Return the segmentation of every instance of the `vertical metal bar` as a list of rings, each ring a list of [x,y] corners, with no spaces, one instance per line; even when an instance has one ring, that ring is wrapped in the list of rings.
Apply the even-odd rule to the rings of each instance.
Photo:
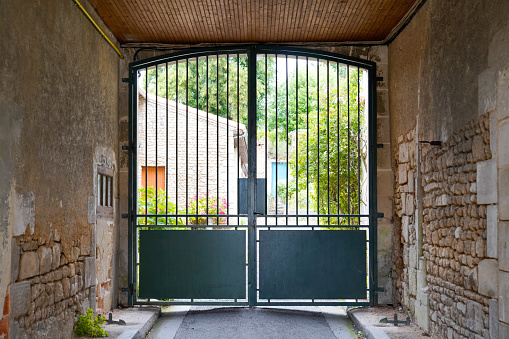
[[[329,83],[329,66],[330,68],[329,60],[327,60],[327,92],[326,96],[327,104],[327,214],[331,215],[330,214],[330,135],[329,131],[330,123],[330,117],[329,110],[330,112],[329,99],[330,92]],[[328,217],[327,219],[327,223],[330,227],[330,217]]]
[[[357,163],[358,161],[357,168],[357,180],[358,178],[357,187],[358,204],[357,213],[360,214],[361,212],[361,188],[360,184],[361,166],[361,150],[360,127],[360,78],[360,69],[358,66],[357,71],[357,140]],[[360,216],[357,219],[357,225],[360,225]]]
[[[208,225],[209,203],[209,57],[207,54],[206,59],[206,113],[207,117],[206,122],[206,139],[207,137],[206,144],[206,207],[207,223]]]
[[[288,105],[289,101],[289,93],[288,89],[289,85],[288,80],[288,56],[286,53],[285,60],[286,85],[286,204],[285,208],[286,220],[286,225],[288,225],[288,210],[289,206],[288,197],[288,188],[289,178],[288,174],[289,174],[288,170],[289,166],[289,109]]]
[[[337,158],[337,174],[336,172],[337,180],[336,178],[337,186],[336,191],[337,196],[336,198],[337,204],[336,209],[336,213],[340,215],[340,189],[341,189],[339,184],[340,180],[340,103],[339,96],[340,92],[339,81],[339,62],[337,63],[336,72],[337,78],[336,84],[337,114],[336,120],[337,128],[337,152],[336,150]],[[337,219],[337,224],[339,227],[340,221],[339,216]]]
[[[237,192],[239,188],[238,186],[240,175],[240,168],[241,164],[240,157],[240,105],[240,56],[241,55],[237,54],[237,181],[236,179],[237,185]],[[240,225],[240,219],[241,218],[237,217],[237,225]],[[237,215],[238,213],[238,200],[237,202]],[[235,227],[235,231],[239,228]]]
[[[134,98],[138,96],[137,85],[137,78],[133,69],[132,65],[129,65],[129,151],[128,194],[128,213],[129,215],[128,222],[128,290],[127,297],[129,306],[132,306],[135,298],[133,291],[129,286],[135,286],[135,272],[137,252],[135,248],[136,241],[134,232],[136,228],[135,225],[137,219],[138,209],[137,203],[135,204],[137,200],[137,182],[137,158],[136,149],[132,146],[136,144],[137,138],[137,117],[138,107],[134,103],[135,99]],[[136,213],[134,210],[136,205]]]
[[[376,184],[377,180],[377,144],[377,135],[376,120],[377,116],[376,109],[376,65],[374,64],[372,68],[368,70],[369,79],[368,126],[369,130],[368,135],[370,148],[369,155],[369,193],[370,197],[369,202],[370,219],[369,236],[369,270],[372,275],[372,279],[370,279],[370,301],[371,305],[376,305],[378,301],[378,296],[375,292],[378,286],[377,255],[376,251],[377,249],[377,188]]]
[[[255,201],[257,183],[256,178],[256,156],[257,134],[256,103],[256,50],[252,47],[248,52],[248,201],[249,249],[248,262],[249,266],[248,273],[248,302],[250,306],[255,306],[257,298],[256,294],[257,286],[257,269],[256,230],[256,217],[254,213],[256,199]]]
[[[351,204],[350,197],[351,199],[350,184],[350,169],[351,165],[350,160],[350,91],[350,65],[347,65],[347,122],[348,120],[347,127],[347,157],[348,161],[347,178],[347,196],[348,214],[352,214],[351,208]],[[348,224],[350,227],[351,221],[350,216],[348,216]]]
[[[199,197],[199,174],[200,170],[199,163],[199,111],[199,61],[197,56],[196,58],[196,203],[196,214],[200,214],[199,211],[199,203],[198,205]],[[198,223],[198,216],[196,219]]]
[[[298,97],[298,81],[299,77],[298,68],[298,60],[299,62],[298,56],[295,56],[296,64],[296,91],[295,89],[296,97],[295,115],[296,119],[295,123],[296,137],[296,153],[295,151],[296,157],[296,196],[295,200],[296,206],[296,224],[299,225],[299,204],[298,195],[299,169],[298,154],[299,156],[299,141],[298,137],[299,125],[299,120]]]
[[[175,97],[176,104],[175,113],[175,125],[176,129],[175,138],[175,155],[176,153],[175,162],[175,167],[176,171],[175,180],[175,190],[176,194],[175,203],[176,201],[175,208],[175,213],[180,214],[178,207],[178,203],[179,195],[178,191],[179,189],[178,180],[179,172],[178,151],[178,147],[179,137],[178,128],[179,106],[178,88],[179,86],[178,72],[179,68],[179,63],[178,59],[175,63],[176,74],[175,75],[175,92],[176,90]],[[178,222],[178,216],[176,219],[176,225]]]
[[[145,214],[148,214],[148,67],[145,70]],[[149,218],[145,217],[145,225],[149,224],[148,223],[148,219]]]
[[[266,177],[265,186],[265,191],[267,194],[268,190],[268,184],[269,178],[267,177],[268,169],[268,135],[267,137],[268,129],[267,124],[268,120],[267,116],[268,112],[268,74],[267,76],[268,70],[268,56],[269,55],[265,54],[265,127],[264,125],[265,131],[265,167],[265,179]],[[267,202],[267,195],[266,193],[265,202],[265,210],[268,215]],[[268,219],[269,218],[265,217],[265,223],[267,226],[268,222]]]
[[[226,119],[226,125],[227,123],[226,132],[226,138],[227,158],[226,167],[227,181],[226,183],[227,187],[226,191],[227,207],[227,215],[229,215],[229,179],[229,166],[229,142],[230,126],[229,117],[230,119],[229,112],[229,99],[230,101],[229,92],[229,59],[230,57],[227,53],[227,60],[226,58],[227,65],[226,74],[227,72],[226,88],[227,86],[226,103],[227,108]],[[227,217],[227,227],[229,224],[229,217]]]
[[[188,225],[189,219],[187,216],[189,213],[189,202],[188,195],[189,177],[188,173],[189,157],[188,141],[189,135],[189,59],[186,59],[186,163],[185,165],[186,169],[185,173],[186,191],[185,197],[186,213],[186,225]]]
[[[278,173],[279,162],[278,155],[278,57],[276,53],[275,58],[275,110],[276,108],[275,115],[275,126],[276,134],[275,138],[276,158],[276,167],[275,171],[276,175],[275,186],[275,211],[276,217],[275,224],[277,227],[278,223],[278,180],[279,182]]]
[[[165,214],[168,215],[168,159],[169,156],[168,151],[168,146],[169,148],[168,139],[169,122],[168,119],[169,104],[168,75],[168,62],[166,62],[166,66],[165,70],[166,74],[165,84],[166,94],[166,134],[166,147],[165,158],[166,158],[164,178],[165,178]],[[165,225],[168,225],[168,218],[166,215],[165,220]]]
[[[320,175],[321,177],[320,170],[320,99],[319,94],[320,80],[319,73],[320,61],[317,57],[317,174],[318,172],[317,179],[317,213],[320,214]],[[318,223],[320,226],[320,217],[318,217]]]
[[[155,213],[156,215],[155,220],[155,224],[158,225],[158,216],[157,218],[158,210],[158,205],[157,201],[158,193],[158,90],[157,92],[158,86],[158,71],[159,65],[156,65],[155,68],[155,123],[155,189],[154,187],[155,193]],[[148,99],[148,92],[147,94],[147,101]]]
[[[306,56],[306,204],[307,224],[310,225],[309,218],[309,60]]]
[[[219,146],[219,78],[219,54],[217,55],[216,72],[216,86],[217,88],[216,93],[217,107],[216,126],[217,130],[216,131],[216,177],[217,175],[216,182],[216,199],[219,200],[219,151],[220,153]],[[219,225],[219,217],[216,216],[216,224]]]

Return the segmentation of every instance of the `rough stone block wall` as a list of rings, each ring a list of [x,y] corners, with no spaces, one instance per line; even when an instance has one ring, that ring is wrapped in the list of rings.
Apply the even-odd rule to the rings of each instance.
[[[415,203],[416,197],[415,193],[416,162],[417,164],[415,137],[415,129],[398,138],[398,151],[396,154],[397,169],[396,174],[396,183],[394,200],[397,225],[395,233],[395,238],[393,270],[397,274],[396,287],[400,296],[400,302],[407,307],[412,315],[414,315],[414,306],[417,294],[416,277],[417,262],[416,243],[417,239],[415,211]]]
[[[424,287],[420,269],[425,269],[427,286],[423,289],[427,296],[426,307],[429,303],[429,331],[440,338],[461,338],[480,337],[489,338],[489,328],[490,298],[496,297],[496,288],[490,288],[491,272],[498,267],[497,261],[487,258],[487,212],[489,201],[483,201],[485,195],[477,196],[479,181],[485,180],[486,172],[478,176],[478,168],[482,168],[491,157],[489,123],[491,117],[487,114],[470,122],[464,127],[453,133],[451,137],[441,145],[417,144],[414,131],[398,139],[399,144],[396,198],[396,212],[401,221],[402,260],[398,261],[399,278],[398,285],[402,303],[414,318],[418,318],[419,287]],[[419,200],[415,194],[422,188],[422,209],[418,208]],[[422,218],[422,232],[419,226],[418,218]],[[420,174],[421,181],[413,179]]]
[[[27,235],[17,238],[13,250],[19,258],[19,273],[15,283],[11,284],[9,296],[11,300],[16,301],[15,305],[11,305],[11,311],[10,316],[15,325],[11,334],[14,338],[50,338],[61,333],[68,333],[72,332],[76,314],[84,313],[87,307],[95,308],[95,274],[85,274],[95,270],[95,257],[89,257],[91,247],[77,241],[72,244],[71,255],[66,256],[62,251],[61,240],[58,231],[50,232],[49,237],[34,237]]]

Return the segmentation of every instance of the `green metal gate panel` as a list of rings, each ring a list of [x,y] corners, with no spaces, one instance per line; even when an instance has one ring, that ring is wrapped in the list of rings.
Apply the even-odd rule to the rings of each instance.
[[[140,235],[140,275],[139,298],[176,299],[239,299],[246,298],[246,231],[220,230],[207,231],[203,230],[174,230],[170,231],[158,230],[141,230]]]
[[[261,299],[367,299],[367,292],[366,253],[367,249],[366,230],[332,230],[320,231],[287,230],[277,231],[271,230],[269,231],[260,231],[260,238],[259,253],[261,264],[259,278]]]

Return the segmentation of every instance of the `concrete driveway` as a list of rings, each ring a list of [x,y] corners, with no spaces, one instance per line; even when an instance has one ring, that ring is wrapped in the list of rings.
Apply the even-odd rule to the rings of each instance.
[[[347,339],[356,338],[352,324],[342,307],[258,307],[254,308],[242,307],[170,306],[162,309],[162,314],[146,337],[150,339],[173,338],[310,338],[343,338]]]

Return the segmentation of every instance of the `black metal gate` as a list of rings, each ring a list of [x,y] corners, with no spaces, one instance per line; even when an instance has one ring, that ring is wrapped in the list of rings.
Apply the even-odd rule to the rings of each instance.
[[[130,193],[129,260],[129,304],[283,305],[368,305],[376,302],[376,162],[375,63],[318,51],[255,45],[220,49],[195,49],[132,63],[130,67]]]

